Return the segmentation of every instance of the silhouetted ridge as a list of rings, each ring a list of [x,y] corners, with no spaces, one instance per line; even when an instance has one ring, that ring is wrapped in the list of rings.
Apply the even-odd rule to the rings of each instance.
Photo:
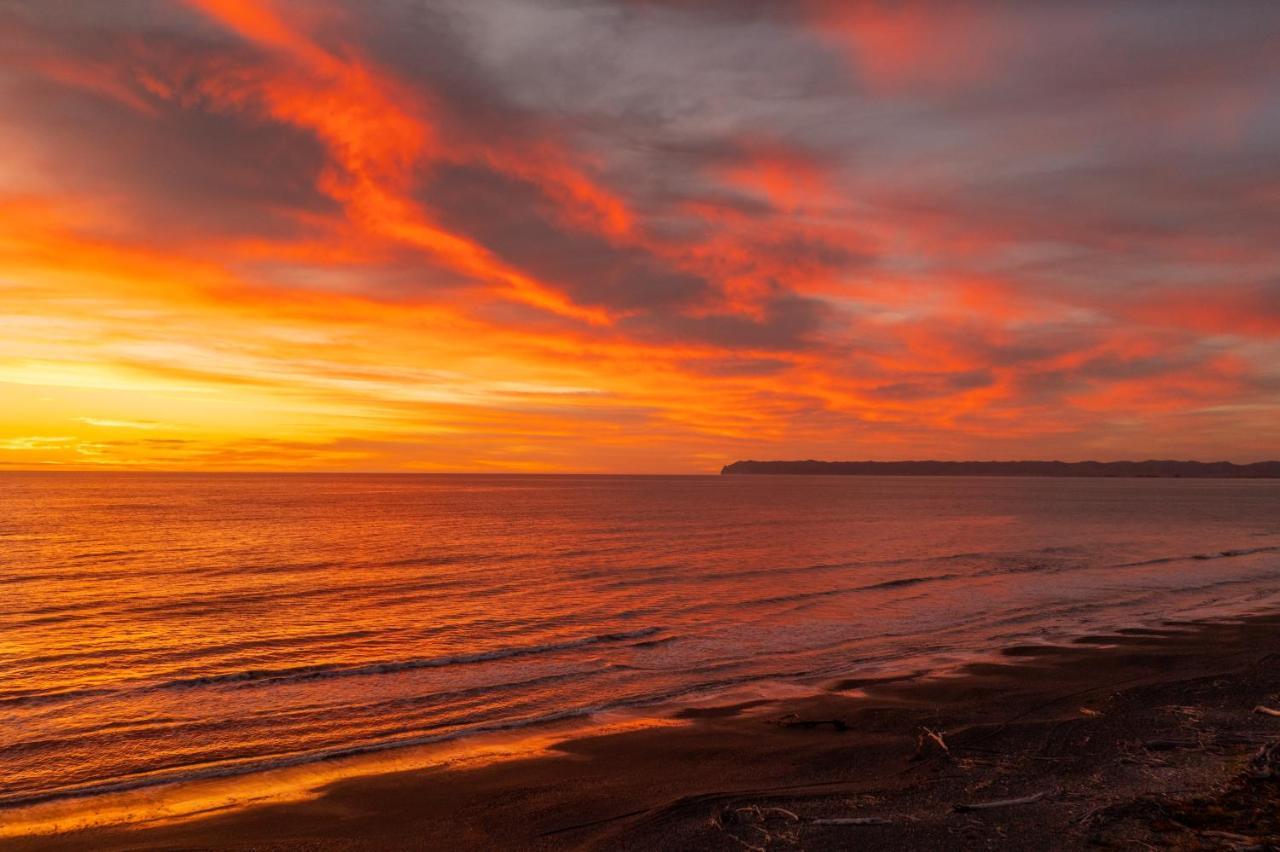
[[[736,461],[722,468],[721,474],[913,475],[922,476],[1028,476],[1051,477],[1149,477],[1172,478],[1280,478],[1280,461],[1267,461],[1241,465],[1228,462],[1208,462],[1161,460],[1105,462],[1017,461],[903,461],[882,462],[872,461],[748,461]]]

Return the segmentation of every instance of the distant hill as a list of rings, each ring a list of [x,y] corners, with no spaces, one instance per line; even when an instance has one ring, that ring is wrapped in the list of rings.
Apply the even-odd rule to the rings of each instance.
[[[830,475],[966,476],[1107,477],[1188,478],[1280,478],[1280,461],[1267,461],[1242,465],[1226,462],[1208,462],[1161,460],[1105,462],[1017,461],[846,461],[834,462],[806,460],[802,461],[737,461],[722,468],[721,475],[785,474]]]

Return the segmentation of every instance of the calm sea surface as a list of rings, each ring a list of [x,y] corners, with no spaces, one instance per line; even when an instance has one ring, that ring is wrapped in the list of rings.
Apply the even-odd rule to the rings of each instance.
[[[994,479],[841,477],[598,477],[3,474],[0,488],[0,806],[286,765],[339,755],[515,728],[621,708],[705,700],[708,694],[783,684],[821,689],[837,677],[945,666],[1005,645],[1172,619],[1227,615],[1269,608],[1280,595],[1280,481]]]

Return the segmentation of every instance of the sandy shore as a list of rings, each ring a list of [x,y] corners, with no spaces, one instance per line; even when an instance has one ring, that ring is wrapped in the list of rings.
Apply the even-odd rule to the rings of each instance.
[[[1280,733],[1280,719],[1253,712],[1256,705],[1280,706],[1280,616],[1225,624],[1181,624],[1083,639],[1068,646],[1022,646],[1005,649],[1000,662],[977,664],[950,678],[838,682],[821,698],[684,711],[691,724],[566,741],[548,755],[467,769],[409,771],[339,781],[310,801],[253,808],[175,824],[14,839],[0,843],[3,850],[66,849],[648,849],[1042,849],[1105,848],[1267,849],[1280,840],[1279,754],[1258,756]],[[924,728],[940,733],[950,753],[918,739]]]

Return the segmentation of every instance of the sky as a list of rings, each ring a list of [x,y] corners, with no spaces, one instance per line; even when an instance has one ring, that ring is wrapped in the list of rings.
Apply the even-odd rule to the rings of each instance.
[[[736,459],[1188,458],[1247,462],[1280,455],[1280,4],[1265,2],[880,3],[827,0],[0,0],[0,468],[588,472],[711,472]]]

